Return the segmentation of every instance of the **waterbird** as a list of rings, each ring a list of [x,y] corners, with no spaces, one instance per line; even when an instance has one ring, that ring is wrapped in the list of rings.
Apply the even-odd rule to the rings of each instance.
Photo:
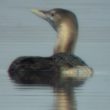
[[[81,84],[83,82],[89,77],[92,76],[93,72],[92,68],[87,65],[82,59],[72,53],[75,47],[76,41],[77,41],[78,31],[78,23],[76,15],[72,12],[68,10],[65,9],[57,8],[49,10],[40,10],[36,8],[34,8],[33,10],[32,8],[32,13],[47,21],[53,28],[57,33],[57,40],[55,44],[55,46],[53,50],[53,54],[52,55],[48,57],[34,56],[22,56],[14,60],[9,67],[8,71],[9,75],[12,80],[13,81],[19,84],[29,84],[46,85],[53,86],[59,88],[63,88],[61,87],[67,88],[68,86],[68,84],[72,86],[77,86]],[[72,82],[70,83],[67,82]]]

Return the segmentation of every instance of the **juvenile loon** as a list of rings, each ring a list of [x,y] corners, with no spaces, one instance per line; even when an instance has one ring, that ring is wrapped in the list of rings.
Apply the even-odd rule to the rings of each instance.
[[[82,60],[78,57],[73,54],[72,55],[72,50],[74,50],[75,44],[77,39],[78,31],[78,26],[77,19],[74,13],[70,11],[63,9],[58,8],[46,11],[42,10],[39,10],[35,8],[35,9],[32,10],[33,13],[38,16],[49,22],[53,28],[54,28],[57,33],[57,39],[53,54],[49,57],[42,57],[36,56],[38,57],[30,56],[26,56],[20,57],[13,61],[8,70],[9,75],[12,80],[17,83],[24,84],[45,84],[47,85],[61,87],[66,85],[67,79],[72,79],[72,85],[78,85],[84,81],[86,79],[91,76],[93,72],[91,68]]]

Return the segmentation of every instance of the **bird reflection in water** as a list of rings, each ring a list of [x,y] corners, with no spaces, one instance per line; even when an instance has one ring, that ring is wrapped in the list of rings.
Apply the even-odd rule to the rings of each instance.
[[[75,96],[74,91],[73,93],[72,88],[68,90],[62,89],[60,89],[55,92],[56,100],[55,106],[55,110],[77,110]]]
[[[74,93],[74,87],[77,87],[84,83],[87,78],[93,75],[93,70],[81,59],[73,54],[72,55],[72,50],[74,50],[77,39],[78,31],[78,26],[77,19],[75,15],[75,14],[70,11],[63,9],[57,8],[47,11],[43,10],[33,9],[32,12],[36,15],[42,18],[50,23],[57,33],[57,41],[54,50],[53,55],[49,57],[25,57],[27,56],[17,58],[10,66],[8,72],[11,79],[15,82],[21,84],[33,84],[48,85],[53,87],[56,98],[56,109],[59,110],[76,110],[76,107]]]

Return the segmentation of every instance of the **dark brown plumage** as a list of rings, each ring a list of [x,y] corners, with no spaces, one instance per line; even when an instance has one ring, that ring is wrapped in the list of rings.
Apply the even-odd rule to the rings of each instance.
[[[10,75],[11,79],[17,83],[22,84],[33,84],[42,85],[57,86],[61,86],[60,80],[61,76],[61,67],[67,66],[71,68],[73,67],[75,68],[77,66],[84,66],[86,65],[84,61],[82,61],[79,57],[64,53],[60,53],[49,57],[20,57],[13,61],[9,68],[8,73],[9,71],[9,77]],[[82,83],[84,81],[82,80],[78,80],[74,79],[73,87],[74,86],[76,86]]]

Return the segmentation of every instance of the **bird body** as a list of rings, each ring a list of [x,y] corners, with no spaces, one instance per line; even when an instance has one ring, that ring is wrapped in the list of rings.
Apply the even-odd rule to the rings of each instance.
[[[57,41],[55,46],[53,55],[49,57],[20,57],[13,61],[9,68],[8,72],[11,79],[17,83],[24,84],[42,84],[60,87],[66,83],[64,82],[68,80],[66,79],[70,79],[74,80],[73,82],[73,86],[74,84],[76,85],[84,81],[81,81],[91,76],[93,71],[92,70],[85,62],[78,57],[73,54],[72,55],[72,50],[75,46],[76,40],[77,40],[78,30],[78,26],[77,19],[75,15],[75,14],[70,11],[63,9],[53,9],[48,11],[44,11],[35,9],[34,8],[32,12],[36,15],[44,19],[49,22],[56,31],[57,33]]]
[[[57,33],[57,39],[55,47],[53,51],[53,55],[52,55],[48,57],[32,56],[25,56],[15,59],[9,67],[8,71],[9,75],[12,80],[13,81],[20,84],[29,84],[46,85],[51,86],[54,88],[54,92],[56,96],[56,110],[76,110],[76,106],[73,94],[72,87],[76,87],[79,86],[85,82],[85,80],[93,74],[93,70],[80,58],[71,53],[75,46],[77,40],[78,30],[78,23],[75,14],[70,11],[63,9],[54,9],[47,11],[46,11],[34,9],[31,11],[36,15],[42,18],[50,23]]]
[[[73,78],[74,79],[73,86],[76,86],[83,82],[85,78],[89,77],[92,73],[91,74],[92,69],[88,67],[86,63],[83,60],[76,56],[71,54],[65,53],[57,53],[59,54],[55,54],[49,57],[38,57],[40,56],[35,57],[29,56],[31,57],[25,57],[27,56],[17,58],[15,61],[14,60],[10,66],[8,71],[11,78],[12,79],[17,83],[22,84],[33,84],[42,85],[57,86],[57,87],[63,85],[60,83],[61,79],[69,78]],[[83,75],[82,76],[82,72],[85,72],[85,74]],[[81,71],[81,73],[80,73],[76,71]],[[85,75],[87,76],[84,77],[84,75]]]

